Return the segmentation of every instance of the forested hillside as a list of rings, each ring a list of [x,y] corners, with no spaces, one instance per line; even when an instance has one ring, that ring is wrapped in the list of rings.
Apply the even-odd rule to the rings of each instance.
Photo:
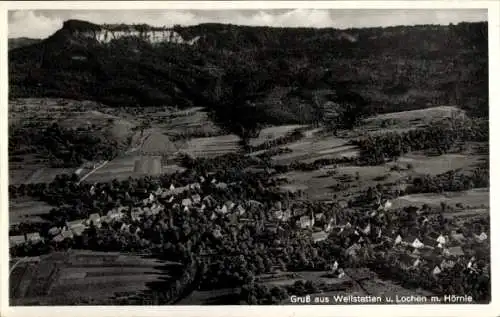
[[[465,109],[471,114],[485,116],[488,112],[488,64],[487,23],[464,23],[446,26],[429,25],[339,30],[333,29],[252,27],[217,24],[204,24],[187,27],[177,26],[173,29],[184,38],[200,37],[199,42],[192,46],[170,43],[154,44],[127,36],[103,46],[87,38],[78,37],[86,28],[90,31],[102,27],[80,21],[73,21],[44,41],[9,51],[9,69],[10,97],[56,97],[96,100],[114,106],[205,106],[224,116],[215,116],[225,122],[231,121],[234,129],[254,128],[237,118],[253,116],[259,123],[312,123],[322,121],[326,110],[347,114],[351,119],[337,121],[355,123],[352,119],[375,113],[401,111],[440,105],[456,105]],[[351,108],[348,114],[337,110]],[[242,111],[246,111],[247,116],[241,116]]]

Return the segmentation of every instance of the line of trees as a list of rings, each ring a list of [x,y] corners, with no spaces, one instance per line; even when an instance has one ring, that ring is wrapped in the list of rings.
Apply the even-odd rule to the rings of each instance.
[[[388,133],[380,135],[370,136],[355,141],[360,148],[360,157],[365,164],[374,165],[380,164],[390,159],[394,160],[406,153],[411,151],[432,150],[440,154],[446,153],[455,148],[459,143],[468,141],[485,142],[489,142],[489,132],[488,121],[481,119],[452,118],[442,123],[436,123],[428,127],[412,130],[402,133]]]

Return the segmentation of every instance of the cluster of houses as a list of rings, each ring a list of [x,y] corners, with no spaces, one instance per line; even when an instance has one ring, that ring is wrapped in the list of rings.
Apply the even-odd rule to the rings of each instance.
[[[475,243],[484,243],[489,238],[485,231],[476,233],[471,237],[465,237],[464,234],[451,230],[448,234],[432,232],[422,238],[412,235],[403,236],[394,232],[384,232],[380,226],[373,227],[368,223],[365,227],[354,226],[348,222],[338,225],[335,217],[326,222],[322,213],[312,213],[309,215],[303,215],[297,220],[296,225],[301,229],[311,231],[311,237],[314,242],[319,242],[325,240],[332,234],[350,236],[352,243],[345,251],[346,254],[355,257],[362,248],[362,243],[366,241],[366,236],[370,236],[390,242],[393,246],[392,250],[398,255],[402,269],[408,269],[417,268],[425,262],[433,266],[432,274],[438,276],[443,270],[451,268],[455,266],[459,259],[466,260],[466,255],[463,249],[463,244],[473,239]],[[368,213],[370,217],[374,217],[388,210],[393,206],[389,200],[382,203],[379,200],[379,207]],[[477,265],[475,257],[469,257],[467,268],[470,272],[477,272]],[[321,219],[322,228],[314,225]]]
[[[29,233],[22,235],[10,236],[10,247],[14,247],[22,245],[26,243],[37,244],[49,240],[59,243],[67,239],[72,239],[76,236],[79,236],[92,225],[99,229],[103,223],[111,224],[118,221],[123,221],[125,216],[129,214],[132,221],[138,221],[158,214],[165,209],[165,205],[157,201],[157,197],[165,198],[167,202],[172,203],[173,208],[181,208],[186,212],[193,210],[203,211],[209,206],[213,211],[211,217],[213,220],[219,215],[223,215],[231,213],[238,216],[245,215],[246,209],[240,204],[236,204],[229,200],[222,204],[217,204],[217,201],[209,195],[202,198],[199,193],[201,189],[201,184],[196,182],[182,187],[176,187],[172,184],[169,188],[159,188],[155,191],[150,193],[148,197],[143,200],[140,206],[136,206],[131,208],[121,206],[108,211],[106,215],[101,215],[98,213],[92,213],[85,219],[78,219],[66,222],[64,226],[60,227],[55,226],[49,229],[47,237],[43,237],[37,232]],[[228,187],[226,183],[217,182],[215,179],[210,182],[215,188],[224,189]],[[186,198],[180,199],[174,202],[175,197],[188,191],[195,193]],[[130,231],[130,224],[123,223],[120,229],[122,231]],[[246,205],[253,206],[261,206],[260,202],[250,201]],[[90,189],[90,193],[94,196],[96,188],[93,185]],[[214,235],[220,237],[222,233],[215,228]],[[200,177],[201,182],[207,181],[202,177]],[[135,234],[139,232],[141,228],[137,228]]]

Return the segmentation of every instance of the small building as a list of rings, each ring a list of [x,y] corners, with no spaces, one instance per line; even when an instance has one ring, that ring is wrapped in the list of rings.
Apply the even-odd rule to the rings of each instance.
[[[120,231],[125,232],[130,232],[130,226],[132,225],[123,223],[121,227],[120,226]]]
[[[394,243],[396,245],[401,244],[403,241],[402,237],[400,236],[402,235],[399,235],[395,238]]]
[[[65,240],[66,239],[73,239],[74,235],[73,234],[70,230],[62,230],[60,234],[54,237],[53,240],[54,242],[59,243]]]
[[[475,234],[474,236],[476,241],[480,243],[483,242],[488,239],[488,237],[486,233],[485,232],[481,232],[480,236]]]
[[[48,233],[50,236],[54,236],[58,235],[61,231],[61,229],[57,227],[53,227],[49,229]]]
[[[221,230],[219,229],[214,229],[212,233],[215,238],[221,238],[222,236]]]
[[[225,206],[226,206],[228,212],[231,212],[235,206],[235,203],[229,200],[225,202]]]
[[[322,213],[317,213],[313,216],[315,216],[315,220],[318,221],[322,220],[324,218],[324,214]]]
[[[363,233],[367,235],[368,234],[371,232],[371,225],[369,224],[362,230],[363,232]]]
[[[124,215],[123,212],[117,209],[111,209],[107,214],[107,216],[109,221],[116,221],[121,220]]]
[[[218,182],[215,186],[217,189],[222,190],[226,190],[228,187],[229,186],[225,183],[221,182],[219,184]]]
[[[87,221],[87,225],[89,225],[93,223],[97,228],[101,227],[101,218],[99,214],[97,213],[92,213],[94,214],[90,214],[88,219]]]
[[[193,203],[198,204],[201,202],[201,196],[198,194],[196,194],[191,197],[191,198],[193,202]]]
[[[441,268],[437,265],[436,265],[433,270],[432,273],[432,274],[436,276],[437,275],[438,275],[442,272]]]
[[[238,205],[236,208],[236,211],[240,216],[245,214],[246,210],[245,209],[242,205]]]
[[[455,261],[448,259],[443,259],[440,265],[441,268],[444,269],[450,269],[454,267],[456,263],[455,262]]]
[[[329,234],[323,231],[319,231],[321,232],[316,232],[312,233],[312,238],[315,243],[326,240],[328,238]]]
[[[185,207],[189,207],[193,204],[192,203],[191,199],[187,198],[185,198],[186,199],[183,199],[181,204],[183,204],[181,205]]]
[[[28,241],[33,244],[36,244],[42,242],[42,238],[38,232],[32,232],[34,233],[29,233],[26,235],[27,241]]]

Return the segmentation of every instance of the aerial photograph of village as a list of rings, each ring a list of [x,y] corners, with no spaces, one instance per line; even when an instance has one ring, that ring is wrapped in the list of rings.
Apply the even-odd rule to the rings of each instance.
[[[310,10],[293,8],[284,10],[20,10],[8,12],[8,109],[9,297],[11,306],[90,305],[240,305],[456,303],[486,304],[491,302],[488,35],[488,13],[486,9],[350,10],[332,9]]]

